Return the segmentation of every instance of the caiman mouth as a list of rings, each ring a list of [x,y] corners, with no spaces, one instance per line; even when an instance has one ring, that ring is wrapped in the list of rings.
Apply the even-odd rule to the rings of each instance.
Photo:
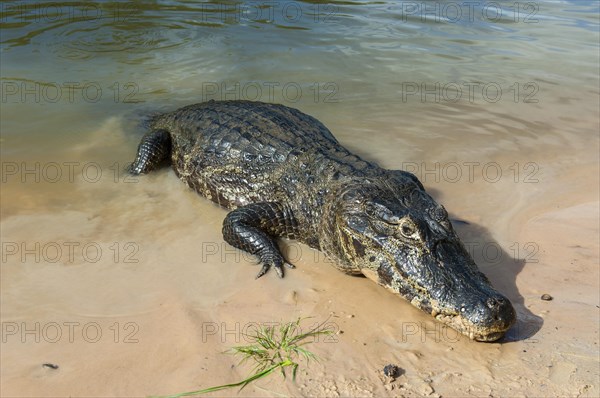
[[[493,342],[501,339],[516,321],[516,313],[510,301],[499,293],[493,291],[489,296],[479,297],[469,305],[463,305],[464,311],[458,310],[452,310],[447,307],[443,309],[439,302],[433,299],[423,299],[421,295],[408,293],[410,290],[405,283],[382,280],[381,275],[365,268],[361,272],[366,276],[408,300],[412,305],[428,313],[440,322],[475,341],[484,342]]]
[[[432,306],[431,315],[441,322],[454,329],[473,340],[484,342],[491,342],[496,341],[503,337],[504,335],[516,321],[516,313],[510,301],[499,293],[495,293],[482,300],[473,301],[471,305],[463,305],[460,312],[437,310],[435,301]]]
[[[459,315],[450,316],[448,315],[439,314],[435,316],[436,320],[447,325],[473,340],[481,342],[493,342],[501,339],[514,323],[514,319],[503,325],[495,327],[482,327],[474,324],[465,318]]]

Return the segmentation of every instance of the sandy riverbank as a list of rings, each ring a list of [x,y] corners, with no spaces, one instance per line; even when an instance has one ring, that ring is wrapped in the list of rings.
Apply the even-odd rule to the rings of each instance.
[[[457,225],[463,239],[471,244],[480,267],[515,304],[520,321],[501,345],[470,342],[365,278],[349,277],[332,268],[322,256],[302,245],[285,242],[287,255],[298,266],[279,281],[273,272],[255,282],[256,267],[252,260],[224,244],[219,231],[225,212],[186,189],[169,170],[131,182],[111,176],[92,183],[76,176],[75,181],[33,185],[15,182],[3,184],[2,199],[2,396],[141,396],[182,392],[239,380],[251,370],[223,351],[244,341],[241,334],[251,323],[284,322],[303,316],[313,316],[305,325],[330,319],[340,334],[310,346],[323,360],[303,368],[295,384],[276,375],[245,388],[239,396],[599,396],[599,348],[598,167],[597,154],[587,153],[561,157],[561,162],[549,161],[542,150],[533,156],[540,170],[538,183],[515,183],[509,176],[492,185],[478,177],[473,183],[425,183],[456,218],[471,223]],[[106,167],[129,158],[132,141],[115,132],[116,120],[102,130]],[[390,362],[400,366],[403,374],[390,384],[381,378],[381,369]],[[521,160],[498,155],[492,159],[502,165]],[[92,145],[78,148],[82,159],[90,159]],[[57,370],[42,367],[43,362],[59,365]],[[544,292],[553,296],[553,301],[541,301]],[[217,395],[236,395],[235,389]]]

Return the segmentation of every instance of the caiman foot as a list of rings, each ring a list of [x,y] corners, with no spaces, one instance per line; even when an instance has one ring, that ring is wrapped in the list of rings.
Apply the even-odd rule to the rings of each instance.
[[[275,241],[275,237],[282,237],[295,238],[298,232],[297,222],[287,207],[275,202],[261,202],[247,205],[232,211],[227,215],[223,223],[223,237],[228,243],[237,248],[258,256],[262,267],[256,278],[263,276],[273,266],[278,276],[283,279],[283,264],[290,268],[296,268],[291,264],[287,263],[281,254]]]
[[[255,280],[261,277],[268,272],[272,265],[273,266],[277,274],[282,279],[284,275],[283,270],[283,265],[291,269],[297,268],[293,264],[286,262],[282,257],[280,261],[267,262],[263,261],[261,257],[261,262],[263,265],[261,269],[257,275],[256,274]]]

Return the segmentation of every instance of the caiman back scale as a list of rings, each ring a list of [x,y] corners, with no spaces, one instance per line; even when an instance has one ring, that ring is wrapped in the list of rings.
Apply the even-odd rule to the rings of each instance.
[[[148,173],[169,161],[179,178],[200,194],[230,210],[223,223],[223,238],[233,246],[258,256],[262,267],[257,277],[263,276],[272,266],[282,278],[284,265],[294,268],[286,263],[276,244],[276,237],[295,239],[323,252],[332,259],[340,270],[350,274],[363,274],[404,297],[417,307],[473,339],[491,342],[502,337],[515,321],[515,312],[509,300],[493,289],[488,279],[481,273],[454,231],[445,209],[431,198],[414,175],[400,170],[386,170],[353,154],[339,144],[330,131],[316,119],[297,110],[282,105],[245,101],[212,101],[188,106],[156,117],[150,122],[151,130],[143,137],[130,172],[135,174]]]

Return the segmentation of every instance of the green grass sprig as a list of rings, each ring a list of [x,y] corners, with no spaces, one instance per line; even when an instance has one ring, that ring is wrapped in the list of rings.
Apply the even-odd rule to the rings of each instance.
[[[331,335],[334,331],[324,326],[327,320],[305,333],[299,333],[301,317],[295,321],[286,323],[280,326],[278,330],[275,326],[267,326],[261,325],[251,334],[244,335],[252,344],[234,347],[229,351],[235,355],[243,356],[239,364],[254,360],[254,374],[239,382],[207,388],[205,389],[168,396],[167,398],[176,398],[203,394],[235,387],[242,389],[250,383],[267,376],[279,369],[283,377],[286,378],[286,368],[291,367],[293,380],[295,381],[299,365],[298,358],[306,360],[307,364],[312,360],[318,361],[318,357],[304,346],[313,342],[315,338],[321,335]]]

